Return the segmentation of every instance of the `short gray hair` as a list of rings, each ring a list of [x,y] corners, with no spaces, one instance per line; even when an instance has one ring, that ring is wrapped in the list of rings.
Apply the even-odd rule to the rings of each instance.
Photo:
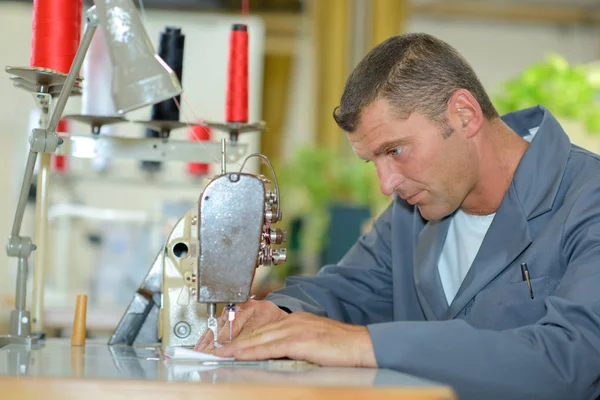
[[[410,33],[389,38],[370,51],[354,70],[346,82],[339,106],[334,110],[333,117],[340,128],[347,132],[355,131],[361,115],[365,108],[380,98],[388,100],[400,118],[407,118],[413,111],[421,111],[432,121],[447,127],[445,113],[448,101],[457,89],[467,89],[479,103],[485,118],[490,120],[499,116],[477,76],[467,61],[450,45],[430,35],[421,33]]]

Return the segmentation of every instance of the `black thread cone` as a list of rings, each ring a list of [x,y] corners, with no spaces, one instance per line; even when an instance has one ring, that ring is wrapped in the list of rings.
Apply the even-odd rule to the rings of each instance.
[[[185,36],[181,32],[181,28],[167,26],[160,36],[158,54],[175,73],[183,87],[182,76]],[[174,99],[169,99],[153,105],[151,113],[151,120],[167,120],[178,121],[180,116],[179,110]],[[149,161],[142,161],[142,169],[153,172],[161,169],[161,162]],[[159,131],[147,128],[144,135],[148,138],[158,138],[162,136]],[[176,96],[177,102],[180,102],[180,96]]]

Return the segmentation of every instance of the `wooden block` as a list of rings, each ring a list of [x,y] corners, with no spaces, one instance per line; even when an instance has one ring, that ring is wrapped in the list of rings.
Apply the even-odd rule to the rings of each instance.
[[[84,346],[86,338],[86,324],[87,302],[87,296],[82,294],[77,296],[76,306],[75,310],[74,319],[71,342],[72,346]]]

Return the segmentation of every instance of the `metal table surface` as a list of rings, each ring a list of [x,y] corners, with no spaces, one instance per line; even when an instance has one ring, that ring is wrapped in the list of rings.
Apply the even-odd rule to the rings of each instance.
[[[34,346],[8,345],[0,348],[0,386],[9,379],[16,378],[66,378],[116,381],[197,382],[212,384],[229,383],[318,387],[373,388],[379,387],[392,388],[432,389],[449,390],[442,385],[398,372],[384,369],[320,367],[301,362],[283,361],[273,361],[248,365],[244,364],[222,365],[204,365],[197,361],[164,359],[159,347],[151,346],[109,346],[104,342],[89,342],[83,347],[72,347],[70,340],[50,339]]]

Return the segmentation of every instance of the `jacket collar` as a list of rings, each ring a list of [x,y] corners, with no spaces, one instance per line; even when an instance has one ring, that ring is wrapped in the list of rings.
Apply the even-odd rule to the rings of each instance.
[[[453,318],[470,302],[473,297],[517,258],[532,242],[528,221],[552,209],[562,178],[570,152],[570,141],[560,125],[547,109],[541,106],[531,108],[508,114],[501,119],[518,134],[525,138],[533,133],[533,138],[518,166],[512,182],[497,211],[494,219],[476,257],[453,302],[448,306],[443,291],[437,267],[439,258],[448,230],[451,216],[441,221],[433,221],[426,224],[418,240],[415,256],[415,281],[417,292],[428,319],[438,319]],[[502,243],[502,251],[498,251],[498,243]]]
[[[511,184],[520,203],[525,217],[529,220],[551,210],[561,182],[570,152],[570,140],[554,116],[544,106],[536,106],[502,116],[503,121],[520,136],[525,137],[538,127],[528,148],[521,160]]]

